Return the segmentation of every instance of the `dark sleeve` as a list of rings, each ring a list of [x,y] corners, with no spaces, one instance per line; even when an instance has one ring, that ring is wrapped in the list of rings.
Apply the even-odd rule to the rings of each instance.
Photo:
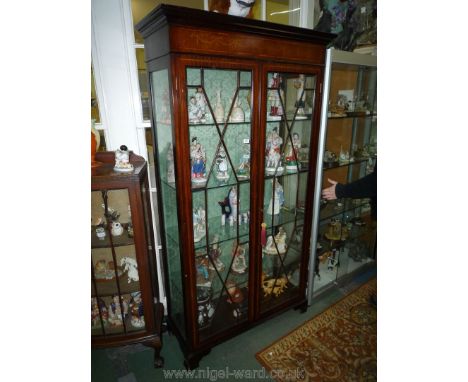
[[[371,173],[362,178],[347,184],[343,184],[337,183],[335,191],[337,198],[375,198],[377,195],[377,173],[376,169]]]

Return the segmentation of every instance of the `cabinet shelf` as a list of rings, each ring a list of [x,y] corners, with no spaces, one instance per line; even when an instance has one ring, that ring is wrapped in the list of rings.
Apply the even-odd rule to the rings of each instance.
[[[319,221],[321,222],[332,218],[340,215],[368,205],[370,201],[370,199],[355,200],[348,198],[344,199],[341,199],[342,206],[338,207],[337,203],[340,201],[333,201],[329,202],[321,209]]]
[[[117,282],[115,278],[110,280],[96,280],[97,293],[92,293],[92,297],[110,297],[115,294],[118,294]],[[126,273],[120,276],[119,279],[120,290],[121,294],[129,294],[135,292],[140,291],[140,286],[139,282],[132,282],[128,283],[128,278]]]
[[[91,249],[104,248],[110,248],[111,246],[109,236],[109,232],[106,228],[106,235],[103,240],[99,239],[96,235],[96,226],[91,226]],[[115,247],[134,245],[134,238],[129,237],[127,233],[128,224],[122,224],[124,231],[120,236],[112,236],[112,245]]]
[[[324,162],[323,165],[323,171],[337,168],[350,166],[367,162],[370,159],[376,159],[376,156],[369,156],[368,158],[364,158],[356,159],[347,163],[340,163],[334,162],[330,164],[331,163]]]
[[[363,118],[375,118],[377,117],[377,113],[372,113],[372,112],[368,114],[362,113],[364,114],[359,114],[349,115],[349,114],[341,116],[330,116],[326,117],[330,120],[339,119],[344,119]]]

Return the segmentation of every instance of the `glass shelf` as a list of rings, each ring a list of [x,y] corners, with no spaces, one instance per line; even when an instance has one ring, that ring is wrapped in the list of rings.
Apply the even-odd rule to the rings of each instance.
[[[106,248],[111,247],[109,236],[109,232],[106,228],[106,235],[103,240],[99,239],[96,235],[96,226],[91,226],[91,249],[100,248]],[[121,236],[112,236],[112,242],[114,247],[133,245],[134,243],[134,239],[128,236],[127,232],[128,224],[122,224],[124,231]]]
[[[271,228],[280,226],[286,224],[293,223],[297,220],[296,225],[300,226],[304,224],[304,212],[298,209],[294,210],[289,210],[282,207],[279,214],[275,215],[270,215],[265,213],[264,218],[267,225],[267,230],[270,230]],[[264,205],[264,211],[267,211],[268,205]]]
[[[375,158],[376,160],[376,156],[369,156],[368,158],[356,159],[347,163],[340,163],[334,162],[330,164],[331,163],[325,162],[323,164],[323,171],[327,170],[332,169],[349,166],[357,164],[365,163],[366,162],[370,159],[374,160]]]
[[[326,205],[321,207],[320,216],[319,221],[323,221],[353,210],[359,208],[365,207],[370,203],[370,199],[353,199],[348,198],[327,202]],[[338,203],[342,203],[342,207],[338,207]]]
[[[218,127],[222,130],[225,125],[243,125],[247,124],[250,125],[251,121],[246,121],[242,122],[222,122],[218,123]],[[192,127],[204,127],[202,126],[211,127],[216,126],[216,123],[212,122],[208,123],[189,123],[189,126]]]
[[[360,118],[364,118],[377,117],[377,113],[372,113],[371,111],[368,115],[366,112],[359,113],[361,112],[357,112],[354,114],[349,114],[341,116],[329,116],[326,118],[331,119],[343,119]]]

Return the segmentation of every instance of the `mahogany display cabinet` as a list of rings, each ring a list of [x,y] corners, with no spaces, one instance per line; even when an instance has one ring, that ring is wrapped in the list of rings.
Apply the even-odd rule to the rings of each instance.
[[[168,300],[168,321],[170,329],[175,333],[183,349],[187,368],[197,368],[200,358],[216,344],[290,308],[307,309],[306,296],[313,196],[326,46],[334,36],[305,29],[168,5],[160,5],[135,26],[144,38],[146,63],[150,88],[160,223]]]
[[[95,158],[99,166],[92,168],[91,189],[91,335],[93,347],[121,346],[133,343],[140,343],[154,348],[154,367],[160,367],[164,364],[160,352],[162,345],[161,335],[164,306],[158,301],[159,295],[157,283],[150,210],[147,174],[147,165],[145,159],[130,152],[130,162],[133,166],[133,170],[127,173],[114,171],[115,156],[114,152],[97,152]]]

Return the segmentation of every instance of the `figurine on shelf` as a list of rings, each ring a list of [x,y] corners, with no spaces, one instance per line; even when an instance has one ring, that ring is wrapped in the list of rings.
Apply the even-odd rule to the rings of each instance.
[[[245,120],[245,114],[241,107],[240,106],[240,101],[238,96],[237,96],[232,109],[230,118],[229,122],[244,122]]]
[[[301,147],[301,141],[300,137],[298,133],[294,132],[292,135],[292,145],[289,140],[286,149],[285,159],[286,169],[287,172],[295,172],[299,170],[299,151]]]
[[[91,319],[92,327],[95,328],[101,327],[101,319],[102,317],[102,322],[104,326],[107,326],[109,316],[107,308],[105,302],[100,298],[92,297],[91,302]],[[101,316],[100,314],[99,312],[101,312]]]
[[[219,125],[219,123],[224,123],[225,120],[224,115],[224,108],[222,104],[221,95],[221,90],[219,89],[217,90],[216,91],[216,97],[217,99],[216,104],[214,109],[214,113],[216,121]]]
[[[196,261],[197,279],[197,283],[196,281],[197,286],[204,286],[208,287],[211,286],[211,282],[209,268],[210,262],[208,257],[206,254],[201,256],[197,256]]]
[[[245,248],[236,241],[233,242],[232,252],[232,256],[234,257],[231,268],[233,272],[240,274],[246,273],[247,267],[245,256]]]
[[[250,176],[250,141],[251,140],[248,139],[244,140],[243,151],[243,155],[242,153],[240,164],[237,170],[238,175],[238,179],[241,180],[248,179]]]
[[[131,317],[131,325],[136,328],[141,328],[145,326],[144,314],[143,309],[143,301],[141,297],[141,293],[142,292],[139,291],[131,293],[131,299],[129,304]]]
[[[199,185],[205,184],[207,180],[206,175],[206,154],[204,149],[202,145],[198,142],[197,137],[192,138],[192,142],[190,152],[191,150],[191,161],[192,165],[191,168],[191,172],[192,182]]]
[[[266,276],[264,272],[262,272],[262,288],[264,292],[264,297],[266,297],[272,294],[273,294],[277,297],[285,291],[283,290],[287,288],[288,279],[284,276],[280,278],[274,279],[269,279],[265,280]]]
[[[268,86],[270,90],[268,92],[268,98],[270,105],[270,110],[268,120],[281,120],[283,114],[284,114],[281,100],[284,100],[284,94],[282,78],[280,73],[273,73],[271,78],[269,81]]]
[[[195,96],[191,96],[188,105],[188,109],[189,123],[200,123],[199,108],[198,110],[197,102]]]
[[[332,218],[328,226],[327,232],[325,232],[325,237],[329,240],[340,240],[341,238],[341,230],[342,226],[340,221],[338,219]]]
[[[206,211],[201,207],[197,208],[199,209],[194,209],[193,212],[193,221],[194,241],[195,243],[200,241],[206,234]]]
[[[127,317],[128,313],[128,304],[125,298],[122,296],[119,302],[119,295],[115,293],[112,297],[112,301],[109,307],[109,323],[113,326],[119,326],[123,325],[123,320]],[[123,308],[123,313],[122,311]]]
[[[268,237],[267,242],[263,251],[263,252],[267,254],[274,255],[281,254],[281,255],[285,254],[287,250],[286,237],[286,233],[282,226],[280,227],[278,232],[273,239],[272,235]]]
[[[124,257],[121,259],[120,266],[123,267],[123,272],[127,272],[128,282],[129,284],[133,281],[139,281],[138,266],[137,262],[134,258],[128,257]]]
[[[213,270],[217,269],[218,272],[222,272],[225,268],[225,265],[221,262],[220,258],[221,254],[221,250],[218,243],[219,239],[219,235],[215,235],[213,241],[213,243],[209,251],[209,256],[211,260],[209,264],[209,269]]]
[[[196,94],[195,92],[196,106],[197,104],[199,118],[201,123],[204,123],[208,121],[206,121],[207,115],[207,102],[205,97],[203,91],[202,87],[198,87]]]
[[[347,164],[351,162],[352,161],[351,159],[348,151],[343,150],[342,146],[340,147],[339,162],[341,164]]]
[[[214,306],[212,302],[212,289],[209,287],[197,286],[197,293],[198,315],[198,323],[200,327],[202,327],[208,324],[213,315],[215,310]]]
[[[227,302],[230,303],[240,303],[245,299],[241,290],[236,284],[234,281],[230,280],[226,282],[226,288],[228,295]]]
[[[253,11],[252,9],[255,3],[255,0],[242,0],[244,1],[236,0],[213,0],[209,2],[209,10],[212,11],[235,16],[242,17],[253,18]]]
[[[106,236],[106,232],[104,227],[100,226],[99,226],[95,228],[96,236],[97,236],[99,240],[104,240]]]
[[[131,219],[131,208],[129,204],[128,206],[128,217],[129,221],[127,227],[127,234],[129,238],[133,238],[134,234],[133,225]]]
[[[119,149],[115,151],[115,162],[114,171],[119,172],[132,172],[134,169],[133,165],[130,163],[129,158],[130,155],[127,146],[123,145],[121,145]]]
[[[280,209],[284,204],[284,193],[282,185],[279,182],[277,178],[273,179],[275,180],[272,179],[272,186],[274,183],[274,191],[270,200],[267,212],[270,215],[276,215],[280,213]]]
[[[337,155],[333,152],[328,150],[326,150],[324,154],[324,163],[329,166],[331,166],[337,163],[338,161]]]
[[[174,158],[173,147],[172,143],[169,143],[169,145],[166,158],[167,162],[167,182],[171,184],[175,183],[175,175]]]
[[[305,100],[304,102],[305,96],[304,88],[305,82],[305,78],[304,74],[299,74],[299,78],[295,79],[293,84],[294,86],[297,90],[297,95],[295,105],[296,109],[297,107],[296,119],[304,119],[306,118],[305,113],[304,106],[305,108]]]
[[[123,227],[120,222],[116,221],[113,221],[111,227],[111,232],[112,236],[118,236],[122,235],[123,231]]]
[[[217,167],[216,170],[216,179],[220,180],[221,181],[227,181],[230,177],[228,173],[228,165],[227,156],[223,146],[221,145],[219,148],[215,158],[215,163]]]
[[[338,264],[337,254],[337,250],[335,249],[331,250],[333,251],[329,251],[329,255],[327,259],[328,260],[327,265],[327,270],[329,271],[333,271],[334,269]]]
[[[266,141],[266,171],[267,175],[272,175],[276,173],[276,177],[282,174],[284,170],[281,164],[281,145],[283,142],[283,140],[278,133],[278,129],[276,126],[268,135]]]
[[[237,220],[237,213],[239,206],[237,192],[237,187],[231,187],[226,198],[222,201],[217,203],[221,206],[222,214],[222,225],[226,225],[224,224],[227,218],[231,227]]]

